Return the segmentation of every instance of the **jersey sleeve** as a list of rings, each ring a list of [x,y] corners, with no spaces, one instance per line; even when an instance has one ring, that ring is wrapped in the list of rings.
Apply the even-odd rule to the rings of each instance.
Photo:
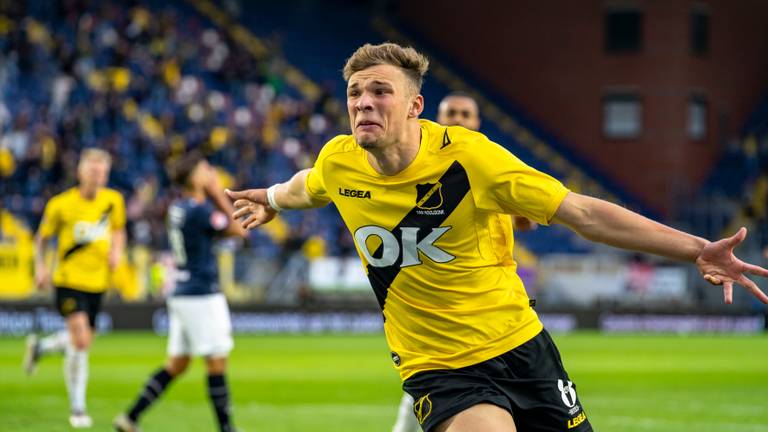
[[[323,179],[323,175],[320,160],[318,160],[308,174],[306,180],[305,188],[309,194],[311,196],[316,199],[328,201],[329,200]]]
[[[113,191],[114,195],[113,202],[113,209],[110,215],[110,224],[113,230],[119,230],[124,228],[126,224],[126,216],[125,203],[122,195],[118,191]]]
[[[334,138],[323,146],[314,165],[307,175],[305,187],[306,191],[315,199],[328,202],[332,200],[328,192],[325,183],[325,177],[326,173],[324,167],[327,158],[336,151],[337,147],[347,136],[341,135]]]
[[[530,167],[504,148],[482,136],[473,145],[474,149],[469,150],[467,160],[473,198],[477,207],[487,210],[523,216],[543,225],[548,225],[553,217],[569,190],[553,177]]]
[[[45,238],[51,237],[56,235],[59,227],[60,219],[60,212],[59,199],[55,197],[46,204],[41,222],[38,229],[38,234]]]

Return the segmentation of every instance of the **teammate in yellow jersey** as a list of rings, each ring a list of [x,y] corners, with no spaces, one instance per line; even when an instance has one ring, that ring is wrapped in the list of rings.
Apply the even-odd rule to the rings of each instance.
[[[474,98],[463,92],[452,92],[442,99],[438,106],[437,123],[448,126],[460,126],[475,131],[479,130],[481,123],[478,105]],[[400,432],[419,431],[420,427],[413,411],[414,400],[408,393],[404,393],[398,408],[398,416],[391,432]],[[511,230],[513,225],[515,231],[528,231],[536,228],[537,224],[522,216],[508,216],[499,219],[499,230]]]
[[[541,224],[562,223],[589,240],[696,263],[706,281],[723,285],[726,303],[732,302],[732,285],[737,282],[767,304],[768,298],[746,275],[768,276],[768,270],[738,260],[732,250],[747,234],[743,229],[732,237],[713,242],[669,228],[613,204],[568,191],[558,180],[531,168],[480,133],[418,119],[425,103],[419,92],[429,62],[415,50],[388,43],[360,47],[346,62],[347,104],[352,134],[335,137],[323,147],[313,168],[301,171],[286,182],[263,189],[229,192],[244,227],[250,230],[271,220],[279,210],[319,207],[334,202],[353,237],[382,311],[386,338],[406,392],[415,397],[414,413],[425,431],[588,431],[593,430],[555,346],[531,307],[512,258],[513,236],[495,230],[497,220],[509,214],[521,215]]]
[[[74,428],[90,427],[93,423],[86,411],[86,390],[88,375],[88,351],[91,344],[97,315],[100,309],[102,293],[109,287],[110,275],[122,256],[125,243],[125,204],[120,192],[106,188],[111,162],[110,155],[103,150],[91,148],[82,151],[77,169],[78,185],[55,196],[47,204],[35,241],[36,250],[35,277],[38,288],[46,289],[51,283],[50,272],[45,260],[47,246],[53,237],[57,237],[56,263],[52,278],[57,309],[65,318],[67,329],[39,340],[34,334],[28,337],[24,366],[28,374],[33,372],[39,359],[47,353],[65,352],[64,375],[71,407],[70,424]]]

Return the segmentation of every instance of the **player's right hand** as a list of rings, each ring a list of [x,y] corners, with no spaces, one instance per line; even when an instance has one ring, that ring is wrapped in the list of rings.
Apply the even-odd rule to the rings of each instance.
[[[237,220],[243,218],[240,223],[244,229],[251,230],[270,221],[276,216],[277,212],[268,204],[267,197],[267,189],[251,189],[240,191],[232,191],[227,189],[225,192],[234,202],[235,211],[232,215],[233,219]]]

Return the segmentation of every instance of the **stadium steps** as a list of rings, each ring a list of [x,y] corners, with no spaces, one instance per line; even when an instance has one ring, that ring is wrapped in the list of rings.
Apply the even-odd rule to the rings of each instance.
[[[184,0],[201,14],[206,17],[221,30],[229,35],[233,40],[244,48],[257,59],[263,59],[270,55],[265,43],[244,26],[231,18],[214,3],[208,0]],[[320,87],[297,68],[286,62],[278,71],[289,85],[295,89],[304,97],[312,101],[317,101],[322,93]]]

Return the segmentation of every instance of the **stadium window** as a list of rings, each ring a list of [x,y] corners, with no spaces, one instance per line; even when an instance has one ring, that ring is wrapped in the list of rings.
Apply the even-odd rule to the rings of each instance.
[[[629,139],[639,137],[642,129],[642,103],[640,99],[636,94],[630,93],[618,93],[605,96],[603,99],[603,132],[606,138],[615,139]]]
[[[617,8],[619,9],[610,9],[606,11],[604,20],[605,42],[605,49],[607,53],[614,54],[625,54],[638,53],[642,48],[642,38],[643,16],[641,11],[634,9]]]
[[[701,7],[696,7],[691,11],[690,20],[690,47],[691,51],[694,55],[701,56],[708,54],[709,48],[709,24],[710,20],[709,13]]]
[[[688,102],[687,113],[687,132],[690,139],[698,141],[705,139],[707,132],[707,102],[705,97],[696,95],[690,98]]]

